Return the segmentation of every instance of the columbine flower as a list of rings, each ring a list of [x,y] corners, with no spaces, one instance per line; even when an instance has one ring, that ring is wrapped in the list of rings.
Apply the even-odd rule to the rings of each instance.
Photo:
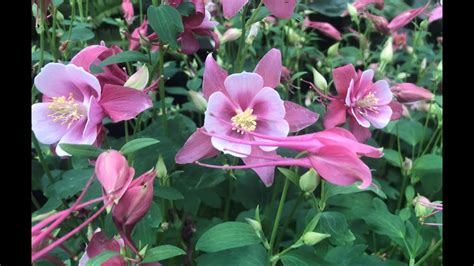
[[[410,83],[399,83],[392,87],[391,90],[393,94],[397,99],[401,103],[413,103],[419,101],[430,101],[434,99],[434,94],[425,88],[419,87],[414,84]]]
[[[83,255],[79,261],[78,266],[86,266],[88,261],[92,258],[101,254],[106,251],[112,251],[120,254],[120,249],[124,246],[123,239],[108,239],[106,235],[98,228],[92,236],[87,246],[86,247]],[[119,255],[117,255],[100,264],[103,266],[126,266],[127,264],[125,260]]]
[[[413,203],[415,207],[415,211],[416,215],[419,219],[420,223],[426,225],[441,226],[443,225],[439,223],[435,223],[425,222],[426,219],[438,213],[443,211],[443,204],[440,202],[432,202],[427,198],[418,194],[413,200]]]
[[[306,17],[304,21],[304,26],[306,27],[310,27],[316,29],[320,31],[327,36],[339,41],[340,40],[342,39],[341,33],[333,26],[331,24],[324,22],[322,22],[310,21],[308,17]]]
[[[181,47],[181,51],[186,54],[192,54],[198,51],[200,47],[195,35],[204,36],[208,36],[212,37],[215,43],[215,48],[218,49],[219,45],[219,39],[216,33],[214,33],[213,28],[217,26],[219,23],[215,21],[210,20],[211,16],[209,12],[205,10],[203,16],[197,16],[201,13],[196,12],[196,14],[188,17],[183,17],[184,32],[179,34],[178,39],[180,43]]]
[[[129,50],[137,50],[141,47],[141,42],[148,43],[151,45],[151,52],[155,52],[159,50],[159,44],[153,42],[157,41],[158,37],[156,33],[154,32],[150,34],[148,34],[148,20],[144,19],[141,25],[133,30],[133,32],[128,36],[129,40]]]
[[[429,5],[431,1],[432,0],[429,0],[425,6],[419,8],[406,10],[402,12],[393,19],[390,22],[387,26],[390,30],[392,32],[394,32],[403,27],[409,23],[418,16],[422,14]]]
[[[377,31],[378,31],[381,33],[388,35],[390,34],[390,30],[388,27],[388,22],[386,18],[382,16],[380,16],[374,15],[368,12],[365,12],[364,14],[368,19],[372,21]]]
[[[405,32],[401,33],[395,32],[392,33],[393,41],[393,49],[396,50],[402,48],[406,48],[407,46],[407,33]]]
[[[203,134],[227,141],[236,145],[246,144],[252,146],[253,149],[257,149],[263,146],[284,148],[291,149],[298,151],[304,151],[309,154],[305,157],[296,159],[281,157],[275,154],[251,154],[246,158],[253,158],[253,163],[248,163],[244,161],[246,165],[238,166],[222,166],[212,165],[196,162],[200,165],[213,168],[232,169],[255,169],[279,166],[298,166],[306,168],[313,168],[319,173],[321,177],[331,183],[344,186],[351,185],[358,181],[362,182],[359,186],[361,189],[369,187],[372,182],[372,178],[370,170],[359,158],[359,156],[366,156],[376,158],[383,156],[381,150],[358,142],[354,136],[347,130],[340,128],[332,128],[320,132],[298,136],[282,137],[275,137],[266,135],[262,135],[251,131],[247,131],[248,134],[255,137],[257,141],[231,137],[222,135],[215,132],[208,132],[202,129],[198,130]]]
[[[130,0],[123,0],[121,6],[122,11],[124,15],[124,17],[128,25],[132,24],[134,17],[134,11],[132,3],[131,4]]]
[[[203,95],[208,101],[204,129],[211,131],[217,131],[222,135],[245,140],[258,140],[247,132],[253,132],[275,136],[285,136],[290,132],[298,131],[316,122],[318,115],[296,104],[281,100],[278,93],[274,89],[280,82],[282,65],[280,50],[272,49],[263,57],[256,67],[254,73],[245,72],[228,76],[227,72],[219,67],[210,53],[206,60],[203,81]],[[198,130],[190,137],[176,156],[176,162],[180,164],[192,163],[200,159],[214,156],[220,151],[243,158],[244,163],[249,164],[254,163],[259,155],[276,155],[275,147],[253,147],[249,145],[232,143],[219,138],[212,138]],[[255,170],[264,183],[268,186],[273,182],[274,167],[263,167]]]
[[[298,0],[262,0],[266,7],[267,7],[271,14],[279,18],[286,19],[290,18],[292,15]],[[225,17],[229,19],[235,16],[248,2],[248,0],[223,0],[222,2],[224,14]]]
[[[351,131],[360,142],[365,142],[371,135],[369,128],[371,124],[376,128],[383,128],[388,124],[392,116],[393,111],[389,105],[392,101],[392,95],[388,83],[384,80],[380,80],[374,83],[372,81],[374,74],[374,70],[369,70],[356,72],[353,66],[349,64],[333,70],[333,77],[338,96],[333,97],[327,96],[331,101],[324,119],[324,124],[325,128],[332,128],[338,125],[345,123],[347,114],[349,117],[349,127]]]

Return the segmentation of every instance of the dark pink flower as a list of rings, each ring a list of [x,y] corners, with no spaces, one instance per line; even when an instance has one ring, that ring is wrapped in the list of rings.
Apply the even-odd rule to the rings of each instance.
[[[138,50],[141,45],[141,41],[142,39],[145,43],[149,43],[151,46],[151,52],[155,52],[159,49],[159,45],[160,44],[153,42],[158,40],[158,35],[154,32],[148,35],[148,25],[149,27],[148,20],[144,19],[142,24],[138,27],[133,30],[129,37],[129,50]]]
[[[265,5],[273,16],[284,19],[287,19],[291,17],[296,6],[298,0],[262,0]],[[229,19],[235,16],[248,2],[248,0],[223,0],[222,2],[224,14],[225,17]]]
[[[403,27],[409,23],[418,16],[422,14],[430,4],[431,0],[429,0],[427,4],[424,6],[419,8],[406,10],[402,12],[393,19],[392,19],[388,25],[388,27],[392,33]]]
[[[397,50],[398,49],[402,48],[406,48],[407,44],[407,33],[405,32],[401,33],[395,32],[392,33],[393,41],[393,49]]]
[[[104,233],[99,230],[93,234],[87,246],[83,255],[79,261],[79,266],[86,266],[88,261],[92,258],[99,255],[104,252],[108,251],[112,251],[118,253],[120,253],[121,246],[123,246],[123,240],[108,239]],[[109,259],[101,264],[101,266],[126,266],[127,264],[125,260],[119,255],[118,255]]]
[[[389,105],[392,100],[392,94],[386,81],[380,80],[374,83],[372,81],[374,74],[373,70],[369,70],[356,72],[353,66],[349,64],[333,70],[333,76],[335,85],[338,95],[334,97],[330,97],[331,102],[329,105],[324,121],[325,128],[332,128],[346,122],[346,116],[349,115],[349,128],[359,141],[364,142],[371,135],[369,130],[370,124],[376,128],[384,128],[388,123],[392,115],[392,110]]]
[[[204,128],[209,131],[218,131],[223,135],[245,140],[258,140],[248,133],[248,131],[275,136],[285,136],[290,132],[298,131],[316,122],[318,115],[296,104],[281,100],[278,94],[274,89],[280,82],[282,65],[280,50],[272,49],[265,55],[257,65],[253,73],[245,72],[228,76],[227,72],[218,66],[210,53],[206,60],[203,81],[203,93],[208,102]],[[275,155],[275,147],[253,147],[249,145],[232,143],[218,138],[212,138],[197,130],[188,140],[176,156],[176,162],[180,164],[192,163],[200,159],[215,156],[219,150],[242,158],[246,164],[254,163],[257,157],[248,154]],[[263,167],[255,170],[264,183],[268,186],[272,184],[273,180],[274,167]]]
[[[390,34],[390,30],[388,27],[388,22],[386,18],[382,16],[379,16],[371,14],[367,12],[364,13],[367,18],[372,21],[377,31],[387,35]]]
[[[391,90],[394,95],[400,103],[411,103],[419,101],[430,101],[434,98],[434,94],[428,90],[424,88],[416,86],[415,84],[409,83],[399,83],[401,84],[397,84],[391,88]]]
[[[327,36],[339,41],[340,40],[342,39],[342,36],[340,32],[330,24],[325,22],[322,22],[310,21],[308,17],[306,17],[304,21],[304,26],[306,27],[310,27],[316,29],[321,32]]]
[[[208,36],[212,37],[215,43],[215,48],[218,49],[219,45],[219,39],[217,35],[213,30],[216,25],[218,25],[218,22],[209,20],[211,16],[208,11],[204,11],[204,16],[200,16],[200,12],[188,17],[183,18],[184,29],[183,33],[179,34],[178,39],[181,45],[181,51],[186,54],[193,54],[199,50],[199,43],[195,36],[195,35],[204,36]]]

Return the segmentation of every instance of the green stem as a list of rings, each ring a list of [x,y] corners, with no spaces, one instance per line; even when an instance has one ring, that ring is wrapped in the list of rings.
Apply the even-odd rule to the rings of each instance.
[[[161,105],[162,117],[163,125],[165,132],[165,134],[168,134],[168,127],[167,123],[168,123],[166,110],[165,95],[164,78],[165,80],[164,73],[164,57],[165,51],[163,47],[164,46],[160,46],[159,55],[159,72],[160,76],[159,85],[159,89]]]
[[[125,142],[128,143],[129,137],[128,122],[129,121],[124,121],[124,125],[125,137]]]
[[[272,232],[270,240],[270,247],[268,251],[269,258],[271,258],[272,253],[274,245],[276,238],[276,236],[278,229],[283,208],[287,193],[289,186],[289,179],[285,177],[285,180],[282,194],[280,200],[277,212],[273,226]]]
[[[140,17],[140,25],[143,24],[143,5],[142,1],[144,0],[139,0]]]
[[[41,165],[45,173],[51,184],[55,181],[54,180],[53,176],[52,176],[46,161],[45,162],[44,156],[42,152],[38,141],[33,132],[32,136],[32,140],[37,154]]]
[[[224,221],[228,221],[229,219],[229,215],[231,200],[231,196],[233,191],[233,187],[234,181],[233,183],[233,178],[230,174],[229,176],[228,194],[227,196],[225,204],[224,215],[223,219]]]
[[[321,180],[321,198],[319,202],[319,209],[321,212],[325,209],[326,203],[326,198],[325,185],[325,181],[323,180]],[[313,196],[314,198],[314,194],[312,194]]]
[[[423,151],[421,155],[422,157],[429,149],[429,148],[434,140],[438,138],[441,134],[441,127],[438,127],[433,134],[424,150]],[[435,143],[436,145],[436,142]]]
[[[432,248],[428,250],[428,251],[419,261],[415,263],[415,266],[416,266],[420,265],[430,257],[433,253],[434,252],[441,246],[443,240],[441,239],[439,240],[438,240]]]
[[[290,214],[286,220],[284,224],[282,232],[278,236],[277,240],[276,241],[276,245],[277,247],[279,242],[280,243],[283,238],[285,234],[285,232],[288,227],[290,222],[293,217],[293,216],[296,211],[296,210],[302,201],[303,199],[303,195],[304,194],[300,193],[294,206]]]
[[[242,59],[245,46],[246,33],[247,29],[245,21],[245,18],[249,9],[249,5],[246,5],[243,10],[241,18],[242,22],[242,33],[240,38],[239,45],[235,62],[236,62],[235,66],[234,67],[234,73],[242,72],[243,68],[243,59]]]

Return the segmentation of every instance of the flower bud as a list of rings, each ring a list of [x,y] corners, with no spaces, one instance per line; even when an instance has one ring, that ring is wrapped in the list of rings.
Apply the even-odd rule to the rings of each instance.
[[[347,10],[349,14],[352,18],[356,18],[358,16],[358,12],[355,6],[350,3],[347,3]]]
[[[300,177],[299,184],[301,190],[307,193],[311,193],[316,189],[319,184],[320,180],[320,178],[317,172],[312,168],[309,170],[304,174]]]
[[[312,246],[331,236],[332,235],[313,232],[307,232],[303,237],[303,242],[305,245]]]
[[[242,30],[241,29],[231,28],[224,33],[221,39],[220,38],[221,43],[225,43],[231,41],[233,41],[239,39],[242,34]]]
[[[417,217],[423,217],[428,215],[434,210],[431,208],[427,207],[430,203],[430,202],[427,198],[420,195],[419,195],[413,199],[413,203],[415,206],[415,213]]]
[[[441,60],[437,66],[437,71],[438,71],[442,72],[443,68],[443,65]]]
[[[407,171],[410,171],[412,169],[413,163],[411,159],[407,157],[406,157],[403,163],[402,164],[402,168]]]
[[[328,52],[327,53],[328,57],[336,57],[338,54],[339,42],[334,44],[328,48]]]
[[[203,113],[207,108],[207,102],[202,93],[191,90],[189,90],[188,93],[191,98],[191,100],[195,106],[198,110],[199,111]]]
[[[314,68],[312,68],[313,76],[314,81],[316,86],[323,91],[327,91],[327,82],[325,78]]]
[[[391,37],[390,36],[385,44],[385,46],[380,55],[380,59],[382,62],[389,63],[393,60],[393,44],[392,46],[393,38]]]
[[[406,48],[406,52],[409,54],[413,54],[414,49],[413,48],[412,46],[407,46]]]
[[[262,228],[261,224],[257,221],[249,218],[245,218],[246,220],[250,225],[256,232],[260,232],[262,229]]]
[[[128,166],[128,163],[125,157],[119,152],[115,150],[109,150],[104,152],[99,155],[96,161],[95,168],[95,173],[98,179],[102,186],[104,194],[112,198],[117,202],[122,196],[125,192],[131,183],[135,172],[134,168]]]
[[[258,34],[260,29],[260,22],[255,22],[257,23],[253,23],[251,26],[245,42],[247,43],[245,44],[251,45]]]
[[[434,94],[428,90],[424,88],[416,86],[415,84],[409,83],[399,83],[392,87],[391,90],[393,94],[397,99],[399,102],[404,103],[410,103],[422,100],[429,101],[430,101],[434,98]]]
[[[425,58],[424,57],[420,65],[420,70],[422,71],[426,69],[427,63],[427,59]]]
[[[409,75],[405,72],[399,72],[401,73],[397,74],[396,78],[400,80],[403,80],[407,78],[408,76]]]
[[[163,159],[162,155],[160,155],[155,167],[156,169],[157,174],[158,178],[162,179],[167,177],[167,169]]]
[[[420,28],[425,31],[428,29],[429,21],[425,19],[426,20],[423,20],[420,24]]]
[[[124,85],[126,87],[133,88],[139,90],[143,90],[146,86],[149,80],[149,73],[148,69],[146,65],[143,65],[143,66],[139,68],[137,72],[132,75],[126,82]]]

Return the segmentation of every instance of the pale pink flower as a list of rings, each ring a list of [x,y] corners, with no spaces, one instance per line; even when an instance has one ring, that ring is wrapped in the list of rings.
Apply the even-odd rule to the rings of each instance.
[[[335,27],[328,23],[324,22],[310,21],[308,17],[306,17],[304,21],[304,26],[306,27],[310,27],[316,29],[321,32],[325,35],[339,41],[339,40],[343,39],[341,34]]]
[[[387,26],[390,30],[392,32],[394,32],[403,27],[409,23],[418,16],[422,14],[430,4],[431,0],[429,0],[425,6],[419,8],[406,10],[402,12],[393,19],[390,22]]]
[[[121,8],[124,15],[124,17],[128,25],[132,24],[134,17],[134,11],[133,6],[130,0],[122,0]]]
[[[296,6],[298,0],[262,0],[265,5],[273,16],[284,19],[287,19],[291,17]],[[223,9],[225,17],[229,19],[235,16],[248,2],[248,0],[222,0]]]
[[[443,18],[443,9],[442,5],[439,5],[430,12],[429,17],[429,23],[433,23],[432,22]]]
[[[411,103],[419,101],[430,101],[434,99],[434,94],[428,90],[411,83],[400,83],[395,85],[390,89],[399,102],[404,103]]]

